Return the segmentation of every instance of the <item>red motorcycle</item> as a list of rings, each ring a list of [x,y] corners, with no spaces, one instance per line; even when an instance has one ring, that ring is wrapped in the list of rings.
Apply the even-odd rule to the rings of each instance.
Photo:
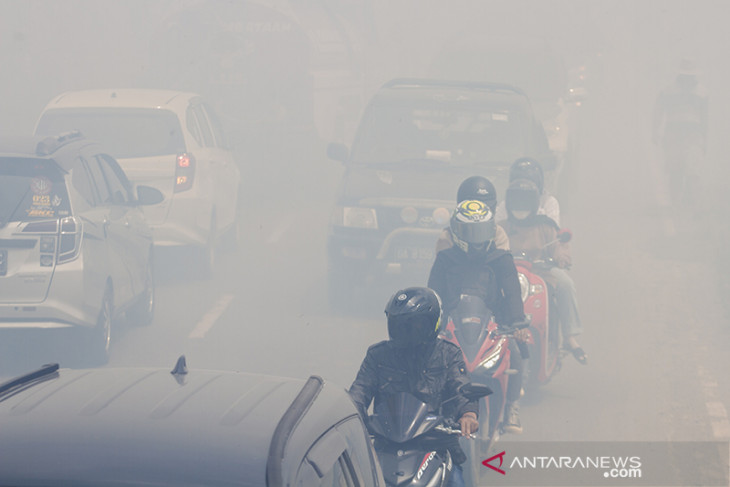
[[[471,295],[462,295],[456,308],[450,315],[445,329],[440,337],[460,346],[468,373],[472,382],[486,385],[492,390],[492,394],[480,400],[479,429],[477,441],[469,441],[464,448],[469,458],[468,467],[464,471],[467,484],[477,485],[480,463],[503,431],[502,426],[506,401],[506,394],[509,375],[516,374],[516,370],[510,368],[510,357],[509,340],[514,339],[514,332],[528,324],[518,325],[512,328],[498,327],[492,312],[481,298]]]
[[[560,370],[563,351],[561,349],[562,338],[558,314],[554,294],[548,281],[543,278],[556,263],[550,259],[546,260],[531,260],[524,254],[514,254],[514,260],[520,283],[525,316],[529,324],[525,334],[525,339],[529,352],[529,359],[526,364],[524,385],[526,390],[533,390],[540,385],[545,384]],[[572,235],[568,230],[559,234],[557,241],[566,243],[571,239]]]

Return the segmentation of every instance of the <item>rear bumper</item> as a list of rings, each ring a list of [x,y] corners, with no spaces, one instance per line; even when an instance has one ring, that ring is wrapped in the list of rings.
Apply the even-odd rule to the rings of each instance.
[[[67,323],[52,321],[36,321],[14,322],[6,322],[0,321],[0,330],[7,329],[61,329],[74,328],[75,326]]]
[[[26,304],[20,305],[0,304],[0,329],[49,329],[72,328],[93,328],[96,324],[96,313],[87,311],[81,307],[67,301],[62,301],[47,299],[41,304]]]
[[[108,272],[98,264],[93,271],[84,268],[84,257],[54,267],[52,281],[44,297],[35,302],[8,301],[0,304],[0,329],[47,329],[76,327],[90,328],[95,326]]]

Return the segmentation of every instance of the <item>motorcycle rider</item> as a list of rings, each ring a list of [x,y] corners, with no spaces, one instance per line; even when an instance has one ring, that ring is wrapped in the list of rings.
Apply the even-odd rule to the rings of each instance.
[[[542,166],[537,160],[527,157],[517,158],[511,165],[509,173],[509,184],[518,179],[527,179],[533,181],[536,185],[539,191],[540,197],[538,209],[538,214],[546,215],[555,221],[556,225],[560,226],[560,207],[557,199],[544,188],[544,172]],[[507,219],[507,215],[504,201],[501,201],[496,210],[496,221],[500,222]]]
[[[467,200],[478,200],[484,202],[493,213],[497,205],[496,191],[494,186],[490,180],[482,176],[475,175],[467,178],[461,183],[457,191],[456,203]],[[436,242],[436,252],[449,248],[453,246],[453,240],[450,227],[445,227]],[[497,248],[509,251],[509,242],[505,231],[497,224],[495,240],[495,244]]]
[[[689,151],[693,148],[698,149],[703,156],[706,152],[708,121],[708,98],[705,88],[699,84],[697,67],[691,59],[681,59],[678,72],[673,83],[659,94],[654,107],[652,130],[652,137],[654,144],[661,145],[666,170],[669,174],[684,175],[686,171],[690,171],[689,175],[699,174],[701,168],[685,166],[689,164],[699,164],[700,160],[690,161],[691,155]],[[678,190],[670,187],[674,193]]]
[[[457,387],[469,382],[461,352],[458,346],[438,338],[442,313],[441,300],[432,289],[420,287],[411,287],[396,292],[389,300],[385,308],[389,339],[371,346],[368,350],[357,375],[348,392],[363,417],[367,417],[367,411],[372,401],[378,402],[388,396],[400,392],[411,393],[437,410],[448,399],[458,397],[450,402],[443,415],[459,420],[462,435],[468,436],[478,430],[477,412],[479,403],[457,395]],[[464,485],[460,464],[467,459],[459,445],[457,437],[451,436],[445,439],[444,448],[449,450],[455,463],[450,485],[455,487]]]
[[[513,252],[523,252],[532,260],[546,260],[551,259],[558,265],[550,267],[547,281],[553,284],[564,342],[563,347],[568,351],[582,364],[587,364],[587,355],[575,338],[583,331],[580,319],[574,282],[566,270],[572,264],[568,244],[560,242],[558,237],[561,230],[554,220],[538,212],[540,196],[539,188],[532,181],[525,179],[517,179],[510,184],[506,192],[505,201],[508,218],[501,222],[510,240]]]
[[[483,201],[467,200],[458,204],[451,219],[451,229],[454,246],[438,252],[429,276],[428,286],[436,291],[443,300],[444,312],[447,317],[458,305],[462,294],[470,294],[482,298],[489,309],[494,310],[496,323],[503,328],[525,320],[521,291],[516,268],[511,253],[495,246],[496,224],[491,210]],[[519,372],[510,376],[507,388],[505,414],[503,426],[506,432],[518,434],[523,432],[519,417],[519,399],[521,394],[523,363],[521,355],[514,345],[514,340],[510,340],[511,352],[511,367]]]

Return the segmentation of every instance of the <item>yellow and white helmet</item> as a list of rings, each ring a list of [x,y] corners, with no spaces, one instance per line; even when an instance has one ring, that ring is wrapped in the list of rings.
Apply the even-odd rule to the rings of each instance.
[[[465,252],[483,251],[489,248],[496,235],[496,225],[492,211],[485,203],[477,200],[465,200],[458,204],[451,218],[450,226],[454,242],[459,248]]]

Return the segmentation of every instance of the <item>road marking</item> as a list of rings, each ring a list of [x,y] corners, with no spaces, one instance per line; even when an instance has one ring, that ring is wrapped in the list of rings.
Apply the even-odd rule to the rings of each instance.
[[[286,218],[269,237],[266,241],[267,244],[276,243],[286,232],[292,224],[294,220],[294,215],[290,215],[287,219]]]
[[[220,316],[222,315],[234,299],[234,295],[230,294],[226,294],[221,297],[213,306],[201,319],[190,334],[188,338],[203,338],[212,327]]]

